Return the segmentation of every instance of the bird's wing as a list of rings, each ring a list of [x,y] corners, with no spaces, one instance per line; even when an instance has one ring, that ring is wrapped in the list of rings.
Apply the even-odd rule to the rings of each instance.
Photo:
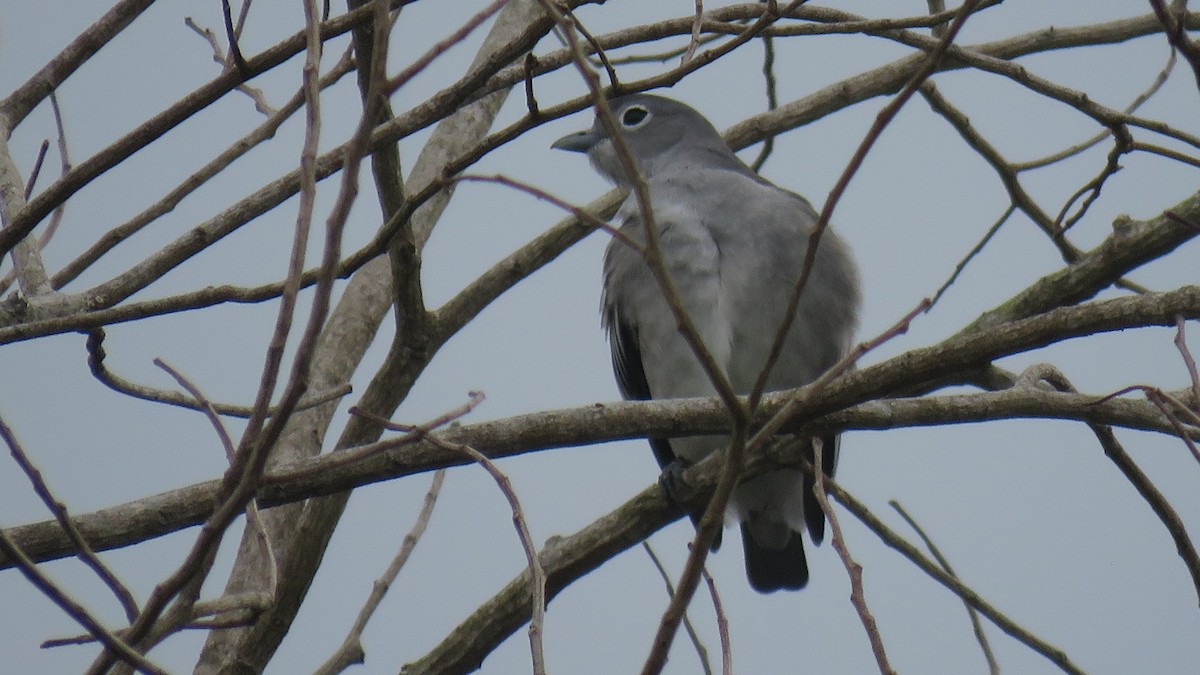
[[[803,509],[805,521],[811,538],[816,545],[823,541],[825,529],[825,516],[819,502],[814,494],[815,480],[811,475],[805,474],[803,481]],[[840,436],[834,435],[828,435],[818,439],[814,439],[814,452],[809,456],[815,460],[815,444],[819,441],[821,448],[821,465],[824,472],[828,477],[833,477],[836,469]]]
[[[635,328],[621,317],[615,308],[607,308],[605,323],[608,327],[613,368],[616,375],[618,386],[623,396],[630,400],[650,400],[652,396],[644,369],[638,339]],[[649,442],[660,467],[664,467],[675,459],[675,455],[671,449],[668,440],[663,438],[649,438]]]

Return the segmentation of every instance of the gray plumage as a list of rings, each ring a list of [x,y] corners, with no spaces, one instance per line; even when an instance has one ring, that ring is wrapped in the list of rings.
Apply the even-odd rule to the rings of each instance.
[[[612,99],[610,107],[648,188],[665,265],[705,344],[738,393],[749,393],[762,369],[802,268],[809,235],[818,215],[803,197],[779,188],[754,173],[730,150],[714,127],[694,109],[668,98],[639,94]],[[652,272],[638,251],[615,237],[609,244],[604,261],[603,323],[609,334],[614,366],[623,396],[632,399],[657,399],[713,395],[715,390],[681,333]],[[741,523],[747,575],[753,588],[761,592],[802,588],[809,578],[800,531],[806,527],[815,543],[824,537],[824,516],[811,493],[812,482],[796,469],[766,473],[737,486],[729,510]],[[767,380],[767,390],[794,388],[813,381],[848,352],[856,326],[859,301],[857,272],[845,242],[827,230],[820,241],[812,271],[779,359]],[[553,147],[587,153],[597,171],[627,190],[633,186],[599,117],[591,128],[559,139]],[[700,460],[723,445],[721,437],[650,439],[657,458],[664,470]],[[645,240],[644,226],[635,196],[631,194],[617,215],[620,233],[639,244]],[[824,469],[832,474],[836,461],[837,438],[812,439],[812,448],[821,450]]]

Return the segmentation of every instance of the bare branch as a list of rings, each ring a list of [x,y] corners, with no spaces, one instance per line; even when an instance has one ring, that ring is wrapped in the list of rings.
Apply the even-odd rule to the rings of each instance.
[[[685,612],[682,624],[696,652],[705,675],[712,675],[713,671],[708,656],[708,652],[701,640],[688,616]],[[675,593],[675,587],[668,572],[648,541],[642,541],[642,547],[654,565],[664,583],[668,597],[673,597]]]
[[[463,107],[463,101],[491,72],[523,54],[551,25],[525,0],[511,2],[501,11],[466,77],[448,89],[448,98],[435,98],[436,105],[416,108],[431,122],[449,115],[436,129],[415,163],[409,182],[428,184],[446,173],[446,165],[482,138],[508,92],[503,89]],[[372,261],[369,257],[352,279],[324,333],[316,375],[337,382],[344,381],[361,360],[393,297],[391,272],[387,260]],[[281,580],[284,597],[301,597],[307,588],[349,495],[345,493],[278,512],[282,521]],[[433,328],[416,343],[404,343],[405,333],[396,333],[383,367],[375,374],[357,405],[378,415],[390,415],[407,394],[419,374],[451,333],[442,334]],[[201,658],[204,663],[254,662],[263,669],[289,627],[298,607],[290,602],[265,613],[254,625],[244,630],[222,632],[211,637]],[[332,407],[325,407],[290,427],[286,442],[276,449],[272,462],[284,464],[317,454],[331,419]],[[447,190],[435,189],[426,194],[415,208],[402,216],[406,223],[410,219],[416,249],[423,246],[451,195]],[[335,445],[340,450],[373,441],[383,428],[353,416]],[[380,181],[381,198],[389,215],[401,212],[392,177]],[[238,575],[230,578],[230,588],[255,588],[258,582],[252,575]],[[382,129],[395,129],[394,122],[384,122],[374,134],[377,140]],[[253,558],[253,547],[243,541],[242,553]],[[395,135],[388,143],[394,148]]]
[[[1150,402],[1121,399],[1096,403],[1096,396],[1050,392],[1037,388],[1016,388],[998,392],[905,399],[877,400],[889,393],[1011,354],[1079,336],[1146,325],[1173,325],[1178,314],[1200,317],[1200,287],[1188,287],[1169,293],[1121,298],[1057,309],[1026,319],[1001,324],[989,330],[964,333],[940,345],[913,350],[895,358],[848,373],[822,386],[818,394],[811,388],[767,394],[753,423],[761,426],[786,405],[793,411],[789,422],[778,429],[783,432],[871,429],[962,423],[1018,417],[1073,419],[1175,435],[1175,431]],[[612,403],[566,411],[551,411],[464,426],[443,432],[444,440],[473,446],[493,459],[541,449],[628,438],[728,433],[728,417],[716,398]],[[461,457],[415,440],[385,449],[371,444],[325,457],[303,460],[264,477],[258,499],[267,506],[343,491],[354,486],[463,463]],[[196,524],[210,513],[218,482],[210,481],[75,518],[82,532],[98,548],[110,548]],[[15,528],[18,543],[38,561],[59,557],[69,550],[53,522]]]
[[[939,68],[939,64],[966,20],[978,7],[980,0],[964,0],[953,22],[926,60],[896,97],[877,114],[875,120],[831,190],[809,235],[802,269],[795,284],[785,314],[777,331],[769,354],[749,396],[751,408],[755,407],[766,387],[768,379],[782,352],[783,346],[797,315],[800,300],[811,274],[822,235],[829,225],[833,212],[870,150],[896,115],[923,83]]]
[[[1163,524],[1174,541],[1178,553],[1188,570],[1193,582],[1198,601],[1200,601],[1200,555],[1192,541],[1183,522],[1178,513],[1149,477],[1134,461],[1118,440],[1110,425],[1091,422],[1087,425],[1097,438],[1106,455],[1118,468]],[[1030,367],[1020,378],[1027,386],[1043,380],[1060,391],[1075,392],[1074,387],[1064,375],[1052,366],[1043,365]],[[1168,416],[1173,429],[1180,435],[1186,435],[1185,431],[1175,418]]]
[[[841,560],[847,572],[851,588],[850,600],[866,633],[879,670],[882,675],[894,675],[896,671],[890,665],[878,626],[867,604],[862,579],[862,566],[852,557],[846,544],[837,515],[831,506],[826,495],[826,481],[828,477],[821,463],[821,459],[824,453],[818,449],[813,453],[816,460],[813,470],[815,477],[813,492],[831,528],[831,543]],[[813,441],[820,444],[820,438]]]
[[[1075,675],[1083,675],[1084,671],[1074,664],[1066,653],[1025,629],[982,598],[979,594],[963,584],[937,564],[927,558],[914,546],[906,541],[891,529],[864,505],[830,479],[826,484],[829,494],[878,536],[886,545],[900,553],[933,578],[989,619],[1003,631],[1042,655],[1063,671]]]
[[[249,68],[241,52],[238,42],[238,31],[235,27],[229,0],[222,0],[222,10],[227,38],[229,43],[232,65],[244,76],[248,73]],[[243,7],[244,11],[249,2],[244,2]]]
[[[425,531],[437,501],[445,475],[444,469],[435,472],[430,487],[425,496],[422,507],[410,531],[404,536],[399,550],[382,576],[374,582],[370,595],[360,611],[346,638],[336,651],[318,668],[314,671],[314,675],[335,675],[353,664],[362,663],[365,658],[365,652],[361,643],[362,634],[371,618],[403,567]]]
[[[1082,142],[1060,151],[1040,158],[1012,164],[1012,168],[1018,173],[1047,166],[1079,154],[1096,145],[1111,135],[1111,129],[1105,130]],[[1172,50],[1167,62],[1148,88],[1140,94],[1124,109],[1124,113],[1133,113],[1158,92],[1168,79],[1176,61],[1176,52]]]
[[[57,498],[12,431],[2,419],[0,419],[0,437],[9,448],[10,453],[31,484],[35,492],[50,511],[68,539],[78,558],[97,575],[100,579],[113,593],[122,606],[128,620],[132,621],[137,615],[139,611],[138,603],[126,586],[101,560],[79,529],[64,503]]]
[[[115,5],[98,20],[81,33],[65,48],[28,80],[0,102],[0,137],[6,137],[37,105],[98,51],[117,35],[152,4],[155,0],[123,0]]]
[[[234,417],[249,418],[253,413],[252,406],[241,406],[209,401],[199,402],[194,395],[180,393],[175,391],[144,386],[125,379],[110,370],[105,363],[106,353],[103,344],[105,332],[98,328],[88,332],[87,347],[89,368],[97,380],[117,392],[148,401],[181,407],[188,409],[206,411],[210,407],[216,414]],[[339,399],[351,393],[352,389],[349,384],[344,384],[340,388],[325,392],[319,392],[303,400],[295,407],[298,411],[322,405]],[[267,409],[266,416],[275,416],[279,410],[278,406]]]
[[[1188,372],[1191,384],[1193,405],[1200,407],[1200,373],[1197,369],[1196,363],[1189,350],[1186,340],[1185,327],[1186,323],[1182,317],[1178,317],[1176,323],[1176,336],[1174,342],[1182,357]]]
[[[513,523],[527,558],[529,575],[531,579],[531,618],[528,631],[534,675],[545,675],[546,671],[542,635],[544,631],[544,614],[546,602],[546,576],[541,563],[521,505],[509,478],[486,456],[468,445],[446,441],[438,435],[422,429],[416,432],[420,437],[428,440],[439,448],[463,455],[484,468],[493,479],[510,505]],[[391,423],[386,420],[373,420],[392,430],[405,432],[411,436],[414,432],[413,427]],[[472,392],[468,410],[483,400],[482,393]],[[365,411],[357,411],[361,415],[366,415]]]
[[[192,174],[179,185],[130,220],[112,229],[103,235],[90,247],[53,276],[52,281],[55,288],[61,288],[74,279],[98,259],[154,221],[177,207],[182,201],[238,159],[274,136],[278,129],[304,105],[304,91],[299,90],[273,115]],[[354,67],[351,54],[349,49],[320,81],[322,90],[336,83]],[[282,282],[268,286],[272,289],[269,295],[256,294],[252,291],[236,294],[227,287],[223,290],[229,299],[235,301],[276,297],[282,293]],[[304,285],[315,283],[315,270],[305,274]],[[186,305],[180,295],[180,306]]]
[[[208,43],[213,53],[213,60],[224,68],[237,68],[244,75],[248,67],[238,45],[229,10],[228,0],[223,0],[222,5],[226,20],[227,35],[231,48],[231,58],[226,56],[215,34],[211,29],[199,26],[191,17],[185,18],[185,25],[191,29]],[[256,110],[265,116],[270,117],[276,114],[278,110],[269,104],[261,89],[245,84],[238,84],[236,89],[244,93],[254,102]],[[244,2],[244,7],[250,4]]]
[[[96,154],[76,166],[66,175],[38,195],[0,234],[0,254],[6,253],[15,243],[23,238],[51,211],[73,194],[93,180],[232,90],[246,78],[234,71],[226,71],[206,85],[191,93]],[[268,50],[248,60],[249,75],[261,74],[279,65],[304,49],[305,39],[303,32],[299,32]],[[369,12],[359,11],[345,14],[321,25],[321,38],[327,40],[349,31],[353,26],[369,18]],[[127,0],[123,5],[149,5],[149,0]],[[4,109],[6,103],[15,100],[16,94],[0,103],[0,114]]]
[[[1016,202],[1010,202],[1004,213],[991,225],[980,240],[956,265],[954,270],[946,281],[936,291],[929,303],[931,309],[951,287],[974,257],[978,255],[997,233],[1002,225],[1010,218],[1016,208]]]
[[[615,239],[644,255],[645,249],[640,243],[627,236],[616,227],[612,226],[608,221],[590,211],[585,207],[580,207],[561,199],[538,187],[501,175],[488,176],[467,174],[460,174],[453,179],[457,182],[478,182],[493,183],[513,188],[552,204],[570,213],[574,218],[587,224],[588,227],[603,231]]]
[[[1163,0],[1150,0],[1150,4],[1159,20],[1163,25],[1168,41],[1188,61],[1194,72],[1198,89],[1200,89],[1200,47],[1187,35],[1185,28],[1187,15],[1186,2],[1175,3],[1175,7],[1169,11]]]
[[[732,649],[727,618],[716,587],[715,581],[705,568],[702,574],[712,599],[722,648],[722,675],[733,675]]]
[[[37,568],[35,564],[9,535],[8,531],[0,528],[0,551],[19,568],[29,582],[93,635],[118,659],[135,665],[143,672],[165,675],[166,671],[151,663],[125,640],[107,629],[84,607],[75,601]],[[99,563],[94,569],[107,583],[114,582],[111,587],[124,602],[133,602],[129,592]],[[4,421],[0,419],[0,435],[18,460],[25,456],[11,430]],[[64,519],[63,527],[75,537],[79,537],[79,533],[70,523],[69,517]],[[51,498],[55,505],[53,509],[56,514],[66,515],[65,508]],[[85,554],[80,558],[86,561],[100,562],[95,556]],[[44,486],[39,477],[35,481],[35,485]],[[132,607],[136,611],[136,603]]]
[[[943,568],[947,574],[956,579],[958,578],[951,565],[924,530],[908,512],[895,500],[890,500],[889,503],[917,534],[936,561]],[[972,625],[973,631],[988,664],[990,675],[999,675],[1000,669],[979,619],[977,610],[969,602],[964,602]]]
[[[44,159],[49,147],[49,140],[43,140],[26,184],[24,192],[24,199],[28,200],[32,193],[44,161]]]
[[[704,14],[703,0],[695,0],[695,13],[691,31],[691,36],[686,50],[681,57],[681,63],[685,64],[693,58],[700,43],[703,12]]]

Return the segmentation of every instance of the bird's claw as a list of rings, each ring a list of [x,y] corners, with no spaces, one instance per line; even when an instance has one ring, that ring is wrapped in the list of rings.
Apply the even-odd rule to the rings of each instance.
[[[696,489],[687,482],[684,475],[687,469],[692,466],[692,462],[680,458],[676,458],[664,466],[658,481],[668,501],[675,506],[682,508],[696,497],[698,493]]]

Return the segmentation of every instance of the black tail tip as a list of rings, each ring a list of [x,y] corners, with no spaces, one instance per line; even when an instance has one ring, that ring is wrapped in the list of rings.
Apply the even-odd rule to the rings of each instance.
[[[745,564],[747,577],[752,588],[759,593],[767,594],[780,590],[799,590],[805,587],[809,579],[809,574],[801,535],[794,531],[785,547],[778,549],[770,549],[757,544],[743,524],[742,535]]]

